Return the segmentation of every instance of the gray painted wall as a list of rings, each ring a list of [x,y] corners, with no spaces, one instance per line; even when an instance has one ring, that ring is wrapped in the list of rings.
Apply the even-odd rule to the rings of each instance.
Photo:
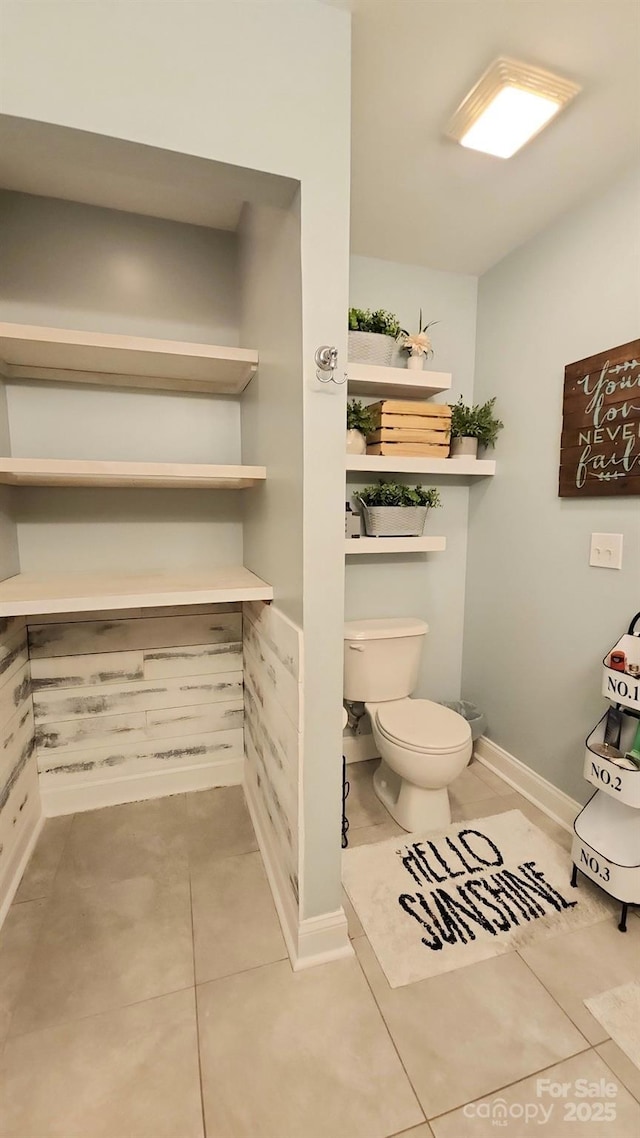
[[[3,269],[0,290],[0,320],[236,345],[239,341],[239,290],[236,234],[59,200],[0,191],[0,245]],[[199,491],[76,490],[23,488],[13,494],[22,571],[103,568],[135,570],[242,563],[241,502],[236,494]],[[16,457],[35,457],[229,463],[240,462],[240,407],[238,399],[24,382],[6,386],[12,455]]]
[[[12,491],[7,487],[0,487],[0,581],[17,573],[19,569],[17,535],[12,509]],[[0,380],[0,455],[10,455],[10,445],[6,393],[5,385]]]
[[[447,536],[446,552],[428,555],[360,556],[346,561],[345,619],[391,616],[414,616],[426,620],[429,625],[417,694],[425,698],[456,698],[460,695],[467,541],[468,482],[424,475],[401,480],[440,488],[443,506],[428,515],[427,532]],[[433,370],[453,373],[452,393],[444,393],[436,401],[451,402],[460,394],[470,399],[474,380],[477,279],[471,276],[437,271],[417,266],[351,256],[350,304],[360,307],[387,308],[397,314],[403,327],[415,329],[421,306],[425,319],[440,321],[431,332],[435,354],[427,366]],[[376,479],[350,475],[348,485],[352,490]]]
[[[639,337],[640,327],[640,171],[634,170],[605,194],[570,213],[500,263],[480,280],[475,398],[481,401],[496,393],[506,427],[498,442],[498,476],[471,490],[463,681],[466,694],[487,710],[489,737],[571,796],[584,800],[589,791],[581,776],[584,739],[606,706],[600,694],[602,658],[640,607],[640,504],[637,497],[575,500],[557,498],[564,365]],[[625,536],[622,571],[588,567],[591,532],[620,532]]]
[[[141,215],[5,190],[0,192],[0,320],[236,346],[238,342],[238,308],[237,239],[235,234]]]
[[[302,573],[303,465],[302,426],[303,411],[300,234],[299,197],[289,211],[265,207],[245,206],[240,225],[240,267],[242,286],[242,338],[260,351],[260,368],[243,396],[241,405],[242,461],[266,465],[269,474],[265,484],[243,498],[244,528],[244,565],[274,585],[276,603],[298,626],[302,628]]]

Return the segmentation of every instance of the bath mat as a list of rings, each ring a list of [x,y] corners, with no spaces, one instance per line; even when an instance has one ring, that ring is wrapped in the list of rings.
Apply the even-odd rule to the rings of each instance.
[[[591,1013],[605,1029],[613,1040],[625,1053],[636,1067],[640,1071],[640,982],[632,981],[621,986],[601,993],[584,1001],[585,1005]]]
[[[570,888],[571,856],[517,810],[485,818],[455,823],[443,830],[423,835],[413,834],[347,850],[343,856],[343,883],[392,989],[440,974],[603,920],[613,912],[613,902],[583,879],[578,889]]]

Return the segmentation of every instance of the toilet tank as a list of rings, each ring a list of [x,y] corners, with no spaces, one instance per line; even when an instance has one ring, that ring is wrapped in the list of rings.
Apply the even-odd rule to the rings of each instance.
[[[424,638],[428,631],[428,625],[420,620],[409,618],[390,618],[346,622],[344,630],[344,698],[350,701],[379,702],[407,698],[416,687]]]

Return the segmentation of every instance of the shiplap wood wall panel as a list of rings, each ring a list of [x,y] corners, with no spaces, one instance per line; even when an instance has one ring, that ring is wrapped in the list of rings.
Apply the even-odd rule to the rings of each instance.
[[[156,618],[144,616],[128,619],[111,619],[39,624],[35,622],[29,624],[29,637],[31,659],[134,650],[148,650],[216,643],[241,642],[242,615],[235,612],[221,611],[213,614],[167,616]]]
[[[92,748],[82,752],[51,752],[38,762],[43,790],[57,784],[62,775],[72,775],[74,783],[81,782],[91,783],[99,775],[101,779],[115,771],[118,778],[126,778],[135,774],[147,774],[152,776],[160,766],[184,763],[207,763],[226,762],[230,759],[242,758],[243,730],[219,731],[204,735],[187,736],[177,739]]]
[[[0,619],[0,908],[3,903],[17,865],[17,857],[26,844],[40,817],[40,808],[37,767],[34,755],[34,723],[30,683],[26,625],[24,618]]]
[[[296,909],[299,904],[298,802],[302,745],[302,633],[274,607],[260,602],[251,602],[244,605],[245,750],[246,754],[245,777],[252,799],[261,815],[261,824],[270,835],[272,848],[277,858],[282,879],[288,881]]]
[[[226,701],[242,696],[242,672],[212,676],[186,676],[178,679],[133,681],[123,684],[101,684],[83,687],[58,687],[52,690],[39,690],[34,693],[34,711],[37,724],[45,724],[51,721],[76,718],[110,716],[127,712],[155,710]]]
[[[237,763],[237,782],[241,780],[244,723],[242,614],[237,604],[174,609],[107,614],[91,614],[91,619],[50,619],[29,625],[37,763],[44,797],[51,790],[59,804],[61,787],[72,790],[74,809],[79,809],[76,788],[142,777],[153,781],[154,776],[194,766],[211,767],[211,785],[216,785],[215,765],[225,766],[224,783],[229,781],[230,764]],[[89,794],[86,808],[95,805]]]

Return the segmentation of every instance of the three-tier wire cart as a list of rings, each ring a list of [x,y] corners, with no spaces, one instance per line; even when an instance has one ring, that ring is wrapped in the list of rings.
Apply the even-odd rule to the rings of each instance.
[[[632,619],[627,633],[620,638],[603,660],[603,694],[610,702],[615,714],[606,713],[587,737],[583,775],[597,789],[575,820],[572,847],[573,868],[571,886],[577,887],[579,871],[622,904],[619,931],[626,932],[628,905],[640,904],[640,769],[623,756],[632,749],[637,738],[640,716],[640,612]],[[613,746],[610,741],[612,720],[617,731]],[[617,758],[607,758],[607,751],[617,753]]]

